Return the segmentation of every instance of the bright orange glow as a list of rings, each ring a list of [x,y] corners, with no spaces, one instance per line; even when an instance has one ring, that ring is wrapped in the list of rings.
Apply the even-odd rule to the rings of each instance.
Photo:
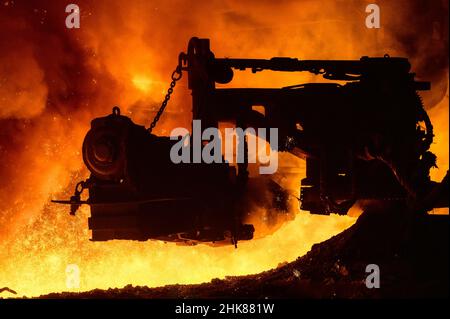
[[[207,282],[212,278],[256,273],[276,267],[280,263],[289,262],[306,253],[312,245],[327,239],[352,225],[356,218],[347,216],[317,216],[298,211],[298,204],[293,198],[291,210],[294,220],[280,221],[275,232],[256,219],[264,215],[264,208],[255,207],[256,240],[239,243],[239,247],[177,246],[171,243],[122,241],[90,242],[87,221],[89,210],[84,207],[75,217],[68,214],[68,208],[50,204],[50,199],[70,196],[75,182],[88,177],[81,158],[81,145],[92,118],[109,114],[113,105],[120,105],[123,114],[131,117],[136,123],[148,126],[163,98],[180,51],[185,49],[190,36],[209,37],[216,56],[267,58],[274,56],[287,56],[312,59],[358,59],[363,55],[382,56],[389,47],[392,55],[408,55],[387,32],[382,34],[365,28],[362,17],[346,10],[341,1],[331,1],[325,6],[319,1],[254,1],[194,2],[170,0],[159,3],[148,1],[135,1],[128,4],[117,0],[80,3],[82,18],[80,30],[67,30],[59,25],[64,19],[64,7],[47,12],[43,23],[36,26],[30,16],[12,18],[0,16],[0,43],[9,33],[14,36],[0,56],[0,120],[11,120],[8,126],[0,128],[8,139],[7,148],[0,147],[2,181],[0,188],[0,287],[7,286],[23,295],[31,296],[67,290],[65,269],[68,264],[77,264],[81,272],[80,291],[98,288],[121,287],[129,284],[153,286]],[[176,126],[191,127],[191,99],[184,76],[177,86],[165,113],[153,132],[165,136]],[[448,92],[447,97],[432,111],[431,118],[437,129],[435,150],[439,157],[439,178],[448,167]],[[317,80],[310,75],[263,73],[254,75],[245,72],[236,77],[235,86],[282,86]],[[297,196],[300,180],[304,174],[304,162],[288,154],[280,154],[280,173],[273,177]],[[398,9],[396,19],[410,21],[408,14]],[[422,57],[412,57],[412,65],[420,64]]]
[[[443,179],[449,168],[449,101],[448,86],[445,96],[439,104],[429,112],[430,119],[433,125],[435,135],[434,142],[429,149],[437,156],[437,167],[430,172],[431,179],[435,181],[440,181]],[[437,208],[432,211],[433,214],[449,214],[449,208]]]
[[[151,79],[145,76],[139,75],[137,75],[133,77],[132,81],[133,83],[136,87],[138,89],[144,93],[146,93],[150,91],[152,84],[153,84]]]

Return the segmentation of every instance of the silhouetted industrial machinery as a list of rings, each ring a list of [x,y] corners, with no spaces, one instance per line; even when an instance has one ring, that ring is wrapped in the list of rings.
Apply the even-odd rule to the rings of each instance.
[[[435,156],[428,150],[433,139],[433,129],[417,91],[430,89],[430,82],[416,82],[407,59],[396,57],[363,57],[359,60],[299,60],[294,58],[248,59],[215,58],[207,39],[191,38],[187,52],[181,54],[166,98],[149,129],[136,125],[116,107],[111,115],[93,120],[83,145],[83,159],[91,174],[90,179],[77,184],[75,195],[68,201],[55,201],[72,205],[72,215],[81,204],[89,204],[91,208],[89,227],[92,231],[92,240],[128,239],[137,240],[155,239],[185,243],[207,242],[236,244],[238,240],[253,239],[254,226],[245,223],[244,191],[252,177],[248,178],[248,162],[238,163],[237,170],[226,162],[218,163],[175,164],[170,159],[170,149],[177,141],[151,134],[168,101],[177,81],[187,72],[189,88],[192,92],[192,107],[193,119],[200,119],[203,127],[218,127],[220,122],[231,122],[241,128],[278,128],[278,152],[288,151],[306,160],[306,177],[301,181],[300,194],[301,209],[316,214],[345,214],[358,199],[390,200],[403,201],[415,211],[424,212],[434,207],[448,206],[447,188],[448,177],[441,183],[430,182],[429,171],[435,163]],[[233,80],[233,70],[250,69],[253,73],[265,70],[289,72],[310,72],[332,82],[302,84],[279,88],[216,88],[216,83],[227,84]],[[278,200],[270,209],[283,204],[286,196],[284,190],[275,186],[273,193]],[[89,200],[80,200],[81,191],[89,188]]]

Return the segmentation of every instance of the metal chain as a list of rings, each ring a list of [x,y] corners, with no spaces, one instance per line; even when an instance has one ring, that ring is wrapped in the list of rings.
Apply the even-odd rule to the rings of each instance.
[[[182,60],[183,59],[179,58],[179,63],[178,65],[172,74],[171,78],[172,80],[166,94],[164,99],[158,111],[148,129],[148,132],[151,133],[153,129],[156,125],[165,109],[170,98],[177,81],[179,81],[182,77]]]

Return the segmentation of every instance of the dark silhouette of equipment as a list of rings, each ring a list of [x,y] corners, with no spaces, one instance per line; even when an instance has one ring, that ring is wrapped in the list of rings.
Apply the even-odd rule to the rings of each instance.
[[[91,206],[89,226],[92,231],[92,240],[131,239],[137,240],[156,239],[186,243],[208,242],[236,244],[238,240],[247,240],[253,237],[254,226],[244,223],[246,211],[242,208],[244,190],[252,178],[248,176],[248,163],[239,163],[236,169],[225,163],[173,164],[168,156],[175,140],[150,134],[166,107],[177,81],[187,71],[189,88],[192,92],[193,119],[201,119],[203,127],[218,127],[220,122],[234,122],[238,128],[278,128],[278,151],[288,151],[306,160],[306,177],[301,181],[300,192],[301,209],[315,214],[346,213],[358,199],[392,200],[403,201],[414,210],[425,212],[434,207],[448,206],[448,197],[441,191],[448,188],[448,177],[441,183],[430,182],[429,171],[437,158],[428,150],[433,139],[433,128],[417,91],[430,89],[430,82],[416,82],[407,58],[391,57],[362,57],[359,61],[299,60],[294,58],[250,59],[215,58],[207,39],[191,38],[187,52],[181,54],[167,95],[149,130],[137,125],[114,108],[111,115],[93,120],[83,145],[83,160],[92,174],[88,180],[77,184],[75,195],[68,201],[56,201],[71,205],[72,215],[82,203]],[[253,73],[265,70],[288,72],[309,72],[334,82],[302,84],[279,88],[216,88],[216,84],[227,84],[233,80],[234,70],[250,69]],[[89,188],[89,200],[80,201],[81,191]]]

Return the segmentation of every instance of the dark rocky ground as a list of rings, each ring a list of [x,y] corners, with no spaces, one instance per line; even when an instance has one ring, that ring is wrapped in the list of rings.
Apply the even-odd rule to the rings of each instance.
[[[352,227],[324,242],[313,246],[310,252],[293,262],[280,266],[276,269],[253,275],[227,278],[223,280],[215,279],[208,283],[196,285],[173,285],[156,288],[126,286],[120,289],[96,290],[80,293],[53,293],[40,298],[420,298],[449,297],[449,216],[428,216],[412,218],[400,205],[391,204],[390,207],[380,207],[366,211]],[[380,268],[381,287],[377,289],[368,289],[365,285],[366,274],[365,269],[367,264],[377,264]]]

